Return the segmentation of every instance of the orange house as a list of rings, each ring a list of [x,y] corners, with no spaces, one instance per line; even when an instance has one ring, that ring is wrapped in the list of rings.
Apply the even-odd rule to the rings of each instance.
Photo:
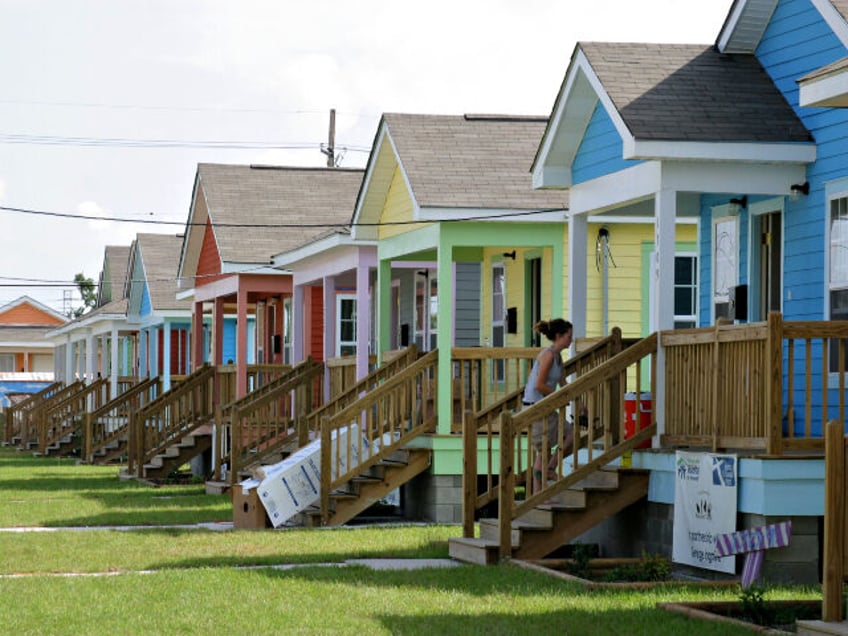
[[[67,318],[58,312],[27,296],[23,296],[0,308],[0,372],[49,373],[52,379],[53,369],[53,354],[54,344],[43,337],[48,331],[67,322]]]

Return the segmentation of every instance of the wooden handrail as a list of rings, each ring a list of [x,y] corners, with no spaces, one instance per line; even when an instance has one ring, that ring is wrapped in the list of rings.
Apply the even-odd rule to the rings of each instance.
[[[392,377],[324,421],[321,427],[321,482],[320,495],[322,524],[327,524],[330,514],[330,493],[366,470],[384,460],[397,450],[422,433],[435,430],[436,410],[438,350],[426,354]]]
[[[843,620],[843,584],[848,568],[848,537],[846,537],[846,517],[848,510],[846,487],[846,469],[848,450],[848,439],[845,435],[843,423],[831,419],[826,428],[824,533],[822,562],[823,566],[822,583],[822,620],[829,622],[839,622]]]
[[[45,426],[44,422],[45,414],[52,406],[61,402],[85,388],[85,382],[78,380],[70,384],[63,387],[45,399],[40,401],[24,414],[21,436],[23,446],[33,443],[40,444],[39,433]]]
[[[177,386],[159,396],[138,410],[130,413],[130,430],[128,455],[129,459],[128,471],[132,474],[141,475],[143,465],[156,455],[182,436],[186,435],[201,425],[211,423],[215,415],[215,408],[217,376],[215,367],[205,363]]]
[[[563,491],[654,435],[656,431],[655,409],[651,410],[652,423],[625,440],[621,427],[628,374],[636,377],[636,388],[641,387],[641,363],[646,360],[651,360],[651,370],[655,369],[658,337],[653,334],[611,357],[603,364],[584,373],[562,388],[516,414],[506,411],[500,414],[500,457],[498,507],[500,554],[503,559],[511,553],[511,525],[513,521],[550,497]],[[523,474],[525,484],[532,483],[533,452],[531,443],[533,422],[542,422],[544,428],[542,436],[544,452],[549,452],[547,430],[551,418],[556,419],[558,446],[562,447],[568,422],[567,415],[569,410],[573,413],[584,413],[588,424],[584,435],[577,423],[573,424],[574,442],[570,455],[572,470],[566,474],[562,461],[557,462],[554,480],[549,475],[548,482],[537,492],[529,494],[521,504],[514,501],[516,475]],[[650,384],[653,396],[657,377],[652,371]],[[579,453],[583,447],[588,457],[583,465]]]
[[[144,406],[158,396],[162,389],[162,380],[160,376],[144,380],[125,390],[117,396],[99,408],[86,412],[83,439],[83,447],[82,460],[94,464],[96,453],[121,439],[126,438],[129,434],[129,421],[130,413]]]
[[[288,373],[233,404],[227,418],[216,417],[219,440],[229,439],[229,449],[219,449],[218,467],[228,466],[229,483],[235,485],[239,474],[249,464],[258,462],[281,447],[293,433],[296,437],[295,423],[298,417],[314,408],[316,400],[320,400],[322,395],[321,386],[325,365],[310,358],[295,367]],[[218,478],[223,479],[225,475],[219,474]]]
[[[498,450],[500,433],[498,417],[502,411],[521,411],[524,387],[522,386],[490,405],[474,413],[466,412],[463,424],[463,537],[474,537],[474,512],[498,498],[498,489],[496,485]],[[614,327],[609,336],[592,340],[581,351],[564,362],[563,378],[576,377],[602,364],[627,346],[634,344],[635,340],[623,341],[620,328]],[[478,439],[481,435],[485,437],[483,453],[486,466],[482,474],[485,478],[485,484],[480,492],[477,479],[482,475],[478,469]],[[539,349],[533,349],[537,356]]]
[[[4,430],[4,443],[11,444],[13,438],[19,436],[24,425],[23,421],[26,413],[27,413],[38,404],[47,399],[63,388],[64,384],[61,382],[53,382],[46,387],[15,404],[10,405],[6,410],[6,418]]]
[[[100,378],[89,384],[84,384],[76,391],[42,409],[38,421],[39,452],[47,455],[49,447],[68,435],[82,429],[84,421],[84,415],[87,410],[97,408],[110,399],[110,382],[104,378]]]

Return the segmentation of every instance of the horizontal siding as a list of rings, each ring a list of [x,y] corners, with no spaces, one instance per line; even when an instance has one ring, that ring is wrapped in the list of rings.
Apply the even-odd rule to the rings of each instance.
[[[572,165],[572,180],[576,184],[619,171],[639,163],[638,161],[626,161],[622,159],[623,149],[622,140],[606,111],[599,101],[594,111]]]
[[[58,325],[63,324],[63,321],[41,310],[26,302],[24,302],[0,314],[0,324],[29,325]]]
[[[412,220],[413,212],[413,201],[399,165],[395,170],[386,198],[385,206],[380,217],[380,222],[388,225],[381,225],[378,230],[379,239],[384,239],[411,231],[424,226],[423,224],[391,225],[391,223],[404,222]]]
[[[481,297],[481,263],[464,263],[460,262],[456,264],[455,327],[455,345],[460,347],[471,346],[476,346],[480,344],[480,337],[481,319],[480,315]]]

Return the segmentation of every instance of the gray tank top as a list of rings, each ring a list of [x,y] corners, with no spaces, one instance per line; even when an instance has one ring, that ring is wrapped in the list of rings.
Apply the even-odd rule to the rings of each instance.
[[[525,389],[523,396],[523,402],[532,404],[540,400],[545,396],[536,389],[536,383],[538,375],[539,362],[537,358],[532,367]],[[555,389],[562,375],[563,370],[561,356],[549,346],[548,348],[553,355],[553,362],[549,370],[548,375],[544,382],[550,389]]]

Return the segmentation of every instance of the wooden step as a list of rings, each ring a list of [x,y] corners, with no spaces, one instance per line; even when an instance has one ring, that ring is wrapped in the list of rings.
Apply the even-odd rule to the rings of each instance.
[[[499,545],[497,541],[479,538],[472,538],[458,537],[449,539],[449,556],[462,562],[483,565],[491,565],[499,562]]]

